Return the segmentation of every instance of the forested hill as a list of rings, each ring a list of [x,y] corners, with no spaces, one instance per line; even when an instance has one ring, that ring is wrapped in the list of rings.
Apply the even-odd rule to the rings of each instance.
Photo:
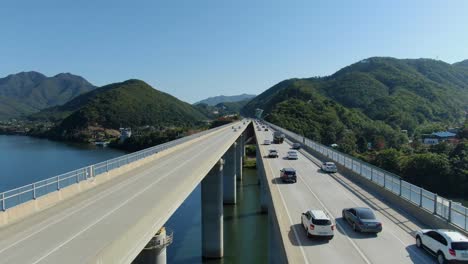
[[[346,134],[355,141],[360,137],[367,141],[375,141],[377,134],[363,132],[362,127],[373,127],[374,131],[391,128],[395,131],[408,130],[410,135],[416,130],[419,125],[429,122],[455,123],[463,119],[468,103],[468,71],[464,66],[467,61],[452,65],[441,61],[426,59],[401,59],[378,57],[366,59],[341,69],[333,75],[321,78],[291,79],[279,83],[250,101],[241,111],[246,115],[253,115],[256,108],[264,109],[265,118],[293,129],[299,130],[317,140],[328,143],[341,138]]]
[[[99,127],[113,129],[117,129],[122,126],[126,127],[151,126],[163,127],[180,126],[188,126],[205,119],[205,116],[189,104],[181,101],[170,95],[159,91],[142,81],[138,80],[129,80],[120,83],[116,83],[104,86],[88,93],[82,95],[59,107],[47,109],[34,116],[34,118],[45,119],[50,119],[57,121],[63,118],[56,128],[60,131],[66,131],[84,129],[88,127]]]
[[[76,96],[94,89],[95,87],[83,78],[79,76],[68,73],[64,73],[58,74],[52,77],[48,77],[38,72],[30,71],[32,72],[23,72],[9,75],[4,78],[0,78],[0,119],[18,118],[38,111],[45,108],[63,104]]]
[[[255,97],[255,95],[247,94],[240,94],[242,95],[226,96],[222,95],[220,96],[210,97],[208,98],[195,103],[193,104],[196,105],[201,104],[205,104],[209,106],[215,106],[221,103],[230,103],[244,101],[249,100]]]

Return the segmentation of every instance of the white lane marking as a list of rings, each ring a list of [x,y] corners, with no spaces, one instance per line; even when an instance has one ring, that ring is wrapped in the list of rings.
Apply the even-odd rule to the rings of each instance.
[[[292,225],[296,224],[294,223],[290,214],[288,208],[281,191],[279,188],[278,184],[276,184],[277,189],[279,193],[289,219],[291,225]],[[292,229],[295,236],[297,242],[299,243],[301,252],[304,259],[305,263],[309,263],[308,259],[306,258],[305,253],[301,240],[300,240],[296,230],[294,228],[290,228]],[[268,165],[269,169],[272,176],[275,175],[269,163]],[[263,160],[263,157],[262,158]]]
[[[114,186],[113,186],[94,196],[84,200],[85,203],[81,206],[60,217],[36,230],[32,233],[16,241],[1,249],[0,254],[12,247],[28,239],[46,229],[51,226],[56,224],[61,221],[76,213],[98,201],[99,201],[129,185],[136,181],[145,177],[152,172],[149,171],[136,177],[130,177]],[[160,163],[157,163],[149,169],[153,170],[166,164],[174,158],[184,155],[188,149],[187,147],[184,151],[175,156]],[[223,130],[215,131],[215,133]],[[83,203],[83,201],[80,202]]]
[[[337,227],[341,229],[347,239],[352,245],[365,262],[368,264],[373,263],[369,261],[369,260],[366,256],[357,245],[349,236],[343,227],[335,220],[337,219],[333,219]],[[297,176],[299,178],[303,181],[305,185],[320,204],[325,211],[332,217],[333,217],[333,215],[330,211],[318,197],[315,193],[303,178],[302,178],[300,173],[298,173]],[[288,159],[287,162],[288,163],[291,168],[292,166]]]
[[[178,165],[168,172],[164,174],[159,179],[152,183],[133,195],[118,206],[113,209],[94,221],[83,229],[63,242],[53,249],[49,251],[49,252],[32,263],[37,264],[72,240],[88,230],[108,216],[124,206],[135,198],[154,186],[157,183],[164,179],[178,169],[194,159],[199,156],[193,156]],[[211,146],[216,144],[210,144],[201,151],[205,151],[210,148]]]
[[[356,205],[361,206],[360,204],[356,202],[354,197],[348,195],[348,190],[340,184],[338,184],[339,188],[341,188],[343,192],[344,195]],[[413,248],[408,248],[408,250],[411,250],[420,260],[424,262],[428,260],[427,259],[425,255]],[[382,232],[384,232],[389,233],[399,241],[404,247],[410,246],[410,244],[403,242],[395,233],[387,229]],[[300,152],[300,153],[309,160],[316,165],[318,165],[311,159],[316,157],[307,152],[303,153],[304,150]],[[331,184],[336,185],[337,179],[335,179],[335,183],[327,177],[326,176],[326,180]],[[383,217],[388,219],[388,217],[386,217],[381,213],[379,212]],[[313,157],[309,157],[309,156],[309,155]],[[337,176],[333,176],[331,177],[335,177]],[[342,227],[341,229],[344,231]]]

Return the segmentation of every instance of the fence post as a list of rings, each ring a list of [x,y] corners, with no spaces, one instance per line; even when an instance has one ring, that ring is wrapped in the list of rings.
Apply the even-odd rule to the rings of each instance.
[[[76,173],[76,183],[79,183],[79,174],[77,170]]]
[[[373,177],[373,170],[374,170],[371,166],[370,171],[371,176],[370,174],[371,178],[371,181],[374,182]]]
[[[3,192],[1,196],[2,198],[2,211],[5,211],[6,210],[5,201],[5,193]]]
[[[438,195],[436,194],[434,194],[434,207],[433,211],[434,209],[434,214],[437,214],[437,199]]]
[[[386,175],[387,174],[383,173],[384,182],[384,186],[383,186],[385,190],[386,186]]]
[[[450,224],[451,222],[451,221],[452,216],[451,218],[452,211],[451,213],[452,209],[452,202],[453,201],[449,200],[448,215],[448,219],[447,219]]]
[[[36,183],[31,184],[33,185],[33,199],[36,199]]]
[[[401,198],[402,194],[402,180],[403,179],[399,178],[399,195]]]
[[[60,179],[58,175],[57,178],[57,190],[60,190]]]
[[[106,161],[106,172],[110,171],[108,169],[108,161]]]
[[[419,199],[420,197],[419,206],[422,207],[423,194],[422,187],[418,187],[420,188],[420,192],[419,193],[420,196]]]

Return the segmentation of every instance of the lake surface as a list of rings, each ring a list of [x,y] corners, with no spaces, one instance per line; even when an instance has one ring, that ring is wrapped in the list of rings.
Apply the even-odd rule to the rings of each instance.
[[[260,194],[257,179],[256,170],[244,169],[242,182],[237,182],[237,189],[238,205],[224,206],[224,250],[225,258],[218,260],[204,261],[201,256],[201,189],[199,185],[164,225],[174,231],[174,243],[168,247],[168,263],[188,264],[205,263],[215,264],[228,263],[267,263],[268,247],[267,214],[260,214]],[[25,185],[69,171],[126,154],[121,151],[109,148],[98,148],[93,146],[58,142],[22,136],[12,136],[0,135],[0,192]]]

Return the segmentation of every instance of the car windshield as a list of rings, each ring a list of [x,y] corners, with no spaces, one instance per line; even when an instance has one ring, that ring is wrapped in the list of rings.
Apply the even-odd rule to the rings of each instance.
[[[285,171],[285,174],[288,175],[295,175],[295,171]]]
[[[452,249],[455,250],[468,250],[468,242],[452,242]]]
[[[360,219],[367,220],[371,220],[375,219],[375,216],[371,210],[365,209],[363,210],[356,211],[358,212],[358,217],[359,215]]]
[[[327,219],[312,219],[312,223],[315,225],[331,225],[331,221]]]

